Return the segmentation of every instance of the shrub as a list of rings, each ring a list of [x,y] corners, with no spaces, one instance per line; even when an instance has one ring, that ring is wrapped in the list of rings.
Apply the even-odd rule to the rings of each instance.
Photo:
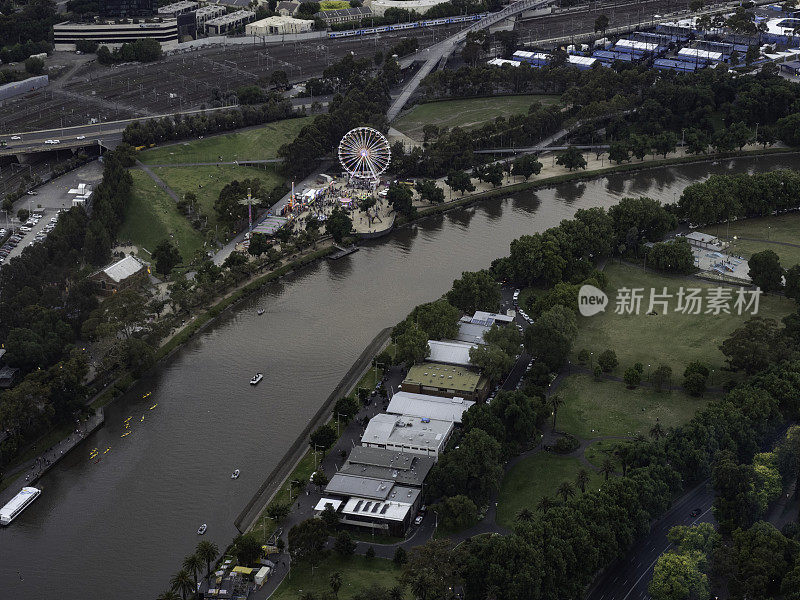
[[[609,349],[600,354],[598,357],[598,364],[604,373],[608,373],[612,372],[618,365],[618,360],[616,354],[613,350]]]
[[[580,442],[577,438],[570,434],[566,434],[566,435],[558,439],[553,446],[554,451],[560,454],[568,454],[576,450],[580,446]]]

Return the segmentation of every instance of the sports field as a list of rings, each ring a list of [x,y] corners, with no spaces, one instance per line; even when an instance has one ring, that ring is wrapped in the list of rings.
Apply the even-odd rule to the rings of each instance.
[[[513,527],[515,518],[520,509],[527,508],[535,513],[537,502],[545,495],[557,502],[561,500],[556,495],[557,488],[565,481],[575,483],[576,475],[583,466],[577,458],[561,456],[542,452],[533,455],[522,460],[509,470],[501,484],[497,510],[497,522],[506,527]],[[603,481],[603,476],[588,468],[590,479],[587,489],[597,489]],[[575,491],[579,495],[581,490],[575,485]]]
[[[621,382],[607,380],[595,381],[593,376],[586,374],[576,374],[565,379],[558,391],[565,401],[557,416],[557,429],[587,439],[610,435],[632,437],[639,433],[647,436],[651,427],[659,420],[665,429],[686,422],[700,409],[704,408],[713,397],[708,393],[702,398],[696,398],[677,390],[658,392],[648,387],[629,389]],[[677,377],[672,378],[677,385],[683,380],[682,373]]]
[[[718,371],[724,364],[724,357],[718,348],[732,331],[743,324],[752,315],[748,314],[737,315],[731,302],[731,314],[705,314],[708,305],[704,301],[702,314],[686,314],[675,312],[677,305],[676,295],[680,288],[700,288],[702,297],[706,298],[710,289],[719,285],[688,278],[670,278],[637,268],[611,262],[607,267],[609,304],[605,311],[590,317],[578,317],[579,332],[573,347],[575,354],[584,348],[596,356],[608,348],[614,350],[619,360],[618,375],[636,362],[655,367],[661,364],[669,365],[673,371],[673,381],[679,382],[686,365],[691,361],[702,360],[718,372],[716,381],[712,380],[712,385],[719,385],[721,381]],[[778,296],[761,296],[758,315],[778,319],[796,310],[794,302]],[[643,298],[639,314],[615,314],[617,290],[622,288],[643,289]],[[659,306],[655,315],[647,315],[651,288],[660,294],[664,288],[671,294],[666,314]]]
[[[489,98],[475,98],[426,103],[418,105],[392,123],[392,127],[418,141],[424,140],[423,127],[428,124],[434,124],[441,128],[452,128],[457,126],[464,128],[475,128],[500,116],[506,117],[516,114],[526,113],[531,104],[538,101],[544,104],[556,104],[560,98],[556,95],[518,95],[514,96],[501,96]]]
[[[180,142],[140,152],[138,157],[140,161],[148,165],[246,160],[256,160],[276,158],[279,147],[295,138],[302,127],[311,122],[312,116],[279,121],[233,133],[209,137],[199,140]]]
[[[722,239],[732,241],[731,253],[747,257],[766,249],[772,250],[780,257],[782,265],[787,268],[800,263],[800,212],[761,218],[744,219],[727,224],[723,223],[699,230],[714,235]],[[733,240],[734,235],[737,239]]]
[[[188,191],[196,194],[200,208],[200,212],[208,216],[208,220],[211,225],[216,223],[217,216],[214,210],[214,202],[218,199],[221,189],[233,180],[258,179],[262,181],[263,188],[268,192],[285,180],[272,169],[263,169],[252,167],[226,165],[224,166],[175,167],[157,167],[152,170],[173,190],[182,198]]]
[[[172,199],[162,190],[155,183],[147,174],[138,169],[131,169],[134,185],[132,198],[125,209],[125,216],[117,237],[123,245],[129,241],[140,248],[142,259],[150,260],[150,253],[161,240],[170,239],[177,247],[185,262],[191,259],[198,250],[202,249],[203,243],[202,237],[178,211]]]

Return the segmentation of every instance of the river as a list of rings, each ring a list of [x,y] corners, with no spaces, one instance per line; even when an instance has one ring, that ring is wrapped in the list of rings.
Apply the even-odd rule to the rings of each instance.
[[[140,382],[130,393],[106,408],[106,424],[41,480],[42,496],[10,526],[0,530],[0,598],[77,600],[98,599],[132,600],[155,599],[198,542],[197,526],[208,522],[208,538],[224,549],[236,534],[233,519],[376,332],[402,319],[415,305],[439,297],[463,271],[487,267],[495,257],[507,254],[510,241],[523,234],[544,230],[573,215],[578,208],[612,205],[625,195],[646,195],[671,203],[687,185],[715,173],[800,167],[800,157],[777,156],[661,169],[561,185],[556,188],[517,194],[427,219],[412,229],[402,229],[340,261],[322,261],[264,288],[263,292],[228,312]],[[266,375],[260,386],[250,387],[247,380],[258,370]],[[89,451],[96,446],[103,457],[99,464],[89,460]],[[242,471],[238,481],[228,477],[235,467]],[[121,438],[128,416],[132,433]]]

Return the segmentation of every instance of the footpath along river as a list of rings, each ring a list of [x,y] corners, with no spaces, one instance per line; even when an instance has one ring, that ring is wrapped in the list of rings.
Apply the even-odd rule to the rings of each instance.
[[[139,383],[130,393],[106,408],[106,424],[41,480],[42,496],[10,526],[0,530],[0,594],[1,598],[80,600],[154,600],[201,538],[195,534],[199,524],[208,523],[207,538],[224,548],[236,534],[232,521],[376,332],[401,320],[415,305],[438,298],[463,271],[488,267],[493,258],[507,254],[510,241],[523,234],[544,230],[573,215],[576,209],[612,205],[626,195],[645,195],[671,203],[686,186],[713,174],[800,167],[799,156],[776,156],[660,169],[562,185],[555,188],[495,199],[429,219],[412,228],[404,228],[340,261],[322,261],[265,288],[259,295],[228,312]],[[247,383],[255,371],[264,372],[264,380],[254,388]],[[89,451],[97,446],[102,458],[98,464],[89,459]],[[235,468],[242,470],[238,481],[229,478]],[[132,433],[122,438],[128,416]]]

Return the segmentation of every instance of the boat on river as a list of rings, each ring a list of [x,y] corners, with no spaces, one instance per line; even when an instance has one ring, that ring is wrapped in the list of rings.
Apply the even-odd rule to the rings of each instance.
[[[239,469],[235,469],[233,473],[231,475],[231,479],[236,479],[238,478],[240,474],[240,470]]]
[[[204,523],[198,528],[197,533],[198,535],[202,535],[206,532],[207,528],[207,524]]]
[[[252,377],[250,381],[250,385],[257,385],[263,378],[263,373],[258,373]]]
[[[34,487],[23,487],[19,493],[15,496],[5,505],[0,510],[0,525],[7,526],[20,514],[41,494],[41,490]]]
[[[263,315],[265,313],[265,309],[261,308],[260,307],[257,311],[258,316],[259,315]]]

